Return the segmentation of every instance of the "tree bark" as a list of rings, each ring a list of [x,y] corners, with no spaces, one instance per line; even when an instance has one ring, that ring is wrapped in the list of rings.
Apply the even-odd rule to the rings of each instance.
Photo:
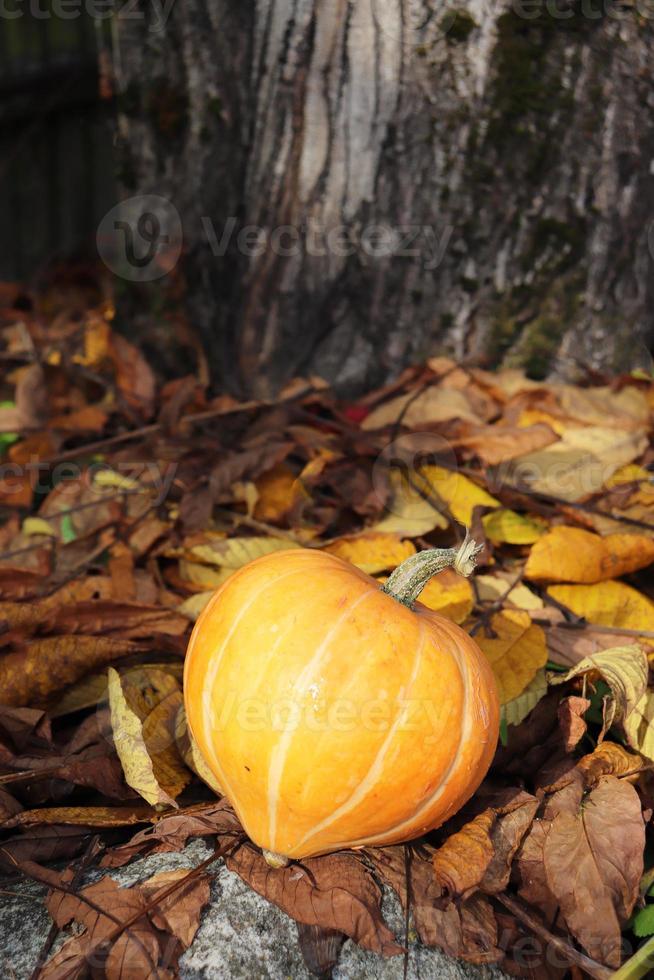
[[[650,215],[654,204],[654,54],[653,7],[619,7],[610,0],[474,0],[457,8],[420,0],[183,0],[157,31],[147,17],[119,20],[118,40],[123,178],[127,194],[161,194],[173,202],[183,220],[188,303],[207,348],[216,382],[229,388],[267,396],[292,375],[318,373],[347,393],[386,381],[407,364],[438,352],[479,359],[485,364],[523,365],[535,376],[576,374],[581,367],[648,368],[654,321]]]

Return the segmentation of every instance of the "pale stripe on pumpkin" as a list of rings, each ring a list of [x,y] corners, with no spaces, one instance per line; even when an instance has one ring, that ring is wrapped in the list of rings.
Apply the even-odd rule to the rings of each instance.
[[[282,778],[293,734],[293,730],[288,730],[283,733],[271,754],[268,778],[268,805],[270,850],[275,850],[277,845],[277,820],[280,805],[279,794]],[[353,614],[356,609],[365,599],[378,594],[374,588],[363,593],[349,606],[331,627],[317,649],[311,660],[303,670],[294,685],[294,692],[300,697],[313,681],[316,674],[321,669],[323,658],[333,638],[343,625]]]
[[[326,829],[340,818],[353,810],[368,794],[374,788],[379,777],[386,757],[400,726],[405,720],[411,709],[411,705],[405,705],[390,729],[368,771],[357,788],[346,801],[302,838],[296,846],[301,846]],[[424,624],[420,620],[420,641],[414,661],[412,671],[407,685],[399,690],[397,699],[400,703],[407,698],[419,672],[426,639]]]
[[[244,604],[231,624],[227,634],[211,661],[203,688],[203,718],[204,740],[206,748],[211,755],[211,759],[218,775],[218,779],[230,801],[235,801],[235,795],[220,763],[215,750],[212,734],[214,730],[213,691],[226,649],[241,621],[254,604],[258,602],[267,589],[278,585],[280,581],[304,573],[304,569],[294,569],[272,579],[248,599]]]
[[[416,829],[420,824],[420,820],[423,815],[428,813],[445,791],[451,776],[456,773],[461,755],[465,748],[475,720],[473,713],[468,711],[469,678],[468,671],[464,668],[461,655],[455,644],[452,644],[452,650],[461,676],[463,689],[463,698],[462,712],[465,722],[461,729],[457,750],[451,763],[438,786],[434,792],[411,817],[380,834],[343,843],[338,846],[345,848],[374,844],[380,841],[384,842],[388,840],[389,834],[401,834],[406,830],[409,836],[416,833]]]

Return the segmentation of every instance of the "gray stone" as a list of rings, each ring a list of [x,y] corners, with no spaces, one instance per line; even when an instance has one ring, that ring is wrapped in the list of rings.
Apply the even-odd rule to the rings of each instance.
[[[211,902],[204,911],[201,926],[192,945],[180,961],[181,980],[311,980],[299,950],[295,923],[283,913],[252,891],[239,877],[217,862],[211,869],[214,874]],[[46,890],[32,882],[0,878],[0,977],[9,980],[28,980],[47,936],[51,921],[40,900]],[[502,973],[494,968],[476,967],[451,959],[439,951],[413,942],[410,948],[408,977],[412,980],[485,980],[502,977]],[[385,959],[361,949],[351,941],[346,941],[333,980],[402,980],[404,967],[403,956]],[[130,886],[159,872],[196,866],[212,852],[204,840],[194,840],[180,853],[156,855],[136,861],[126,868],[110,872],[120,885]],[[384,914],[389,925],[400,938],[404,931],[403,917],[399,902],[392,892],[386,891],[384,901]],[[87,883],[101,876],[101,872],[93,871],[87,878]],[[64,937],[60,936],[53,948],[57,949]]]

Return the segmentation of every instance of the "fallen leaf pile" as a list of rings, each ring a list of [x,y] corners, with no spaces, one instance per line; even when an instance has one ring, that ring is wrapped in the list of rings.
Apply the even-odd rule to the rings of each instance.
[[[654,381],[644,376],[592,379],[584,386],[539,382],[511,370],[495,374],[439,357],[404,372],[397,381],[352,403],[337,399],[318,378],[294,381],[271,403],[210,394],[202,360],[194,373],[167,381],[115,326],[112,304],[71,293],[39,299],[14,292],[0,315],[0,349],[4,367],[0,396],[0,870],[47,886],[46,909],[66,938],[53,955],[44,948],[39,977],[173,978],[210,899],[211,862],[219,858],[255,890],[294,918],[308,969],[327,975],[346,937],[381,956],[402,956],[411,937],[475,964],[496,964],[516,977],[608,977],[625,962],[621,976],[635,976],[654,946],[654,779],[654,583],[647,570],[654,560]],[[454,545],[466,524],[484,548],[471,581],[448,571],[429,582],[420,600],[472,633],[493,667],[502,701],[502,738],[490,774],[465,809],[437,831],[412,844],[331,854],[272,871],[244,833],[188,734],[183,707],[181,664],[192,625],[215,588],[255,557],[285,548],[326,549],[383,581],[398,564],[422,547]],[[215,854],[195,872],[169,872],[121,889],[110,871],[151,853],[181,850],[192,837],[208,837]],[[407,913],[406,934],[394,935],[382,912],[383,885],[395,890]]]

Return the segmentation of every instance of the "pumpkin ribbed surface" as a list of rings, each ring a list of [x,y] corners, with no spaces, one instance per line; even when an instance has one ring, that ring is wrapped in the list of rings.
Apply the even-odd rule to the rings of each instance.
[[[380,590],[378,582],[340,559],[326,553],[297,549],[262,557],[237,572],[217,591],[195,626],[185,662],[185,702],[191,730],[207,763],[238,814],[249,836],[263,848],[295,859],[350,846],[408,840],[443,822],[474,792],[491,762],[498,733],[498,705],[492,673],[479,648],[461,629],[417,603],[413,611]]]

